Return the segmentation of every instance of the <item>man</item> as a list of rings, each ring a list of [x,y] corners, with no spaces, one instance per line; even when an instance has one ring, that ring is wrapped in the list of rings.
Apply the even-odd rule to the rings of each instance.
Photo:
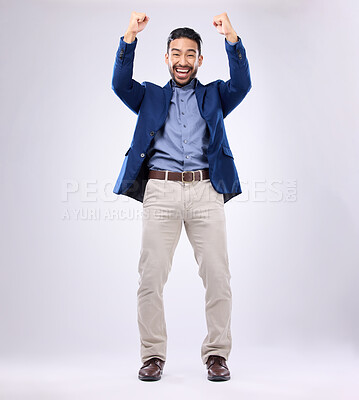
[[[163,87],[147,82],[139,83],[132,79],[134,55],[138,35],[146,26],[150,18],[144,13],[133,12],[125,35],[121,37],[113,72],[112,88],[122,101],[139,116],[131,145],[126,154],[114,191],[143,202],[143,220],[141,252],[139,261],[138,320],[141,344],[141,358],[143,363],[138,376],[142,381],[160,380],[166,359],[167,338],[163,302],[163,289],[168,277],[175,249],[179,239],[183,223],[192,246],[205,289],[205,308],[208,333],[202,344],[201,353],[202,362],[207,366],[207,379],[214,381],[225,381],[231,378],[226,362],[231,351],[232,341],[230,328],[232,303],[227,248],[224,203],[241,192],[240,183],[222,120],[243,100],[251,87],[249,68],[245,50],[226,13],[214,17],[213,24],[219,33],[225,36],[225,46],[229,60],[230,78],[227,82],[220,80],[203,85],[196,79],[197,71],[203,61],[200,35],[190,28],[179,28],[172,31],[168,39],[165,60],[172,79]]]

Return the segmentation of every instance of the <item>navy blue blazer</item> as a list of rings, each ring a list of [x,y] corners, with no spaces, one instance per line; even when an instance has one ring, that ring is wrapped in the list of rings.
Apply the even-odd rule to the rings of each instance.
[[[148,157],[147,152],[155,135],[165,123],[172,95],[170,80],[163,88],[150,82],[139,83],[132,78],[134,57],[137,38],[132,44],[125,43],[122,36],[116,55],[112,81],[112,88],[116,94],[138,117],[131,145],[125,154],[125,158],[113,192],[117,194],[122,194],[143,202],[144,191],[148,180]],[[230,77],[228,81],[219,80],[203,85],[198,81],[195,91],[200,113],[207,123],[210,136],[207,155],[209,166],[209,176],[212,184],[216,191],[224,194],[224,202],[241,193],[240,182],[225,130],[224,119],[244,98],[251,88],[250,72],[245,50],[239,37],[236,45],[230,45],[225,39],[225,46],[229,61]]]

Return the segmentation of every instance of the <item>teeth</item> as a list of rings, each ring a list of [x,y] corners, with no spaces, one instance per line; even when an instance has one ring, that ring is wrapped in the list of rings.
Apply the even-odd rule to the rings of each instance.
[[[181,69],[177,68],[176,71],[181,73],[185,73],[189,72],[189,69]]]

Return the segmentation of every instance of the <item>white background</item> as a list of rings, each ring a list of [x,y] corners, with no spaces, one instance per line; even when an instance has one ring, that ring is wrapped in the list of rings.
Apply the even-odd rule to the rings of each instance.
[[[136,311],[137,271],[141,231],[141,203],[111,193],[130,143],[137,118],[116,96],[111,88],[113,64],[120,37],[125,33],[131,10],[146,12],[151,18],[147,28],[138,35],[134,77],[140,82],[147,80],[164,86],[170,77],[164,61],[167,35],[175,27],[190,26],[202,34],[204,62],[197,75],[202,83],[230,77],[223,39],[212,25],[213,16],[226,11],[246,49],[252,77],[252,89],[241,105],[226,120],[226,129],[244,192],[225,204],[233,297],[231,373],[233,379],[222,386],[207,382],[199,350],[205,335],[204,292],[190,244],[183,230],[164,295],[168,336],[168,358],[164,378],[152,389],[158,398],[199,392],[206,396],[251,399],[355,399],[359,394],[354,378],[358,370],[358,264],[359,215],[357,210],[359,138],[358,127],[358,6],[356,1],[280,0],[148,2],[51,0],[45,1],[0,1],[1,46],[1,226],[0,331],[0,392],[7,398],[106,399],[147,394],[150,387],[136,378],[140,362]]]

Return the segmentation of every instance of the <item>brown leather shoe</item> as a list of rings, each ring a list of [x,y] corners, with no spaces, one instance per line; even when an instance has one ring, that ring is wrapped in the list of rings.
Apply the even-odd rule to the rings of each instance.
[[[165,361],[162,360],[156,357],[154,357],[144,363],[141,368],[140,368],[138,377],[140,380],[147,381],[156,381],[161,379],[162,372]]]
[[[226,381],[230,379],[230,372],[227,365],[226,366],[226,361],[224,357],[219,356],[215,355],[210,355],[206,363],[208,371],[208,377],[207,375],[208,380],[215,381]]]

